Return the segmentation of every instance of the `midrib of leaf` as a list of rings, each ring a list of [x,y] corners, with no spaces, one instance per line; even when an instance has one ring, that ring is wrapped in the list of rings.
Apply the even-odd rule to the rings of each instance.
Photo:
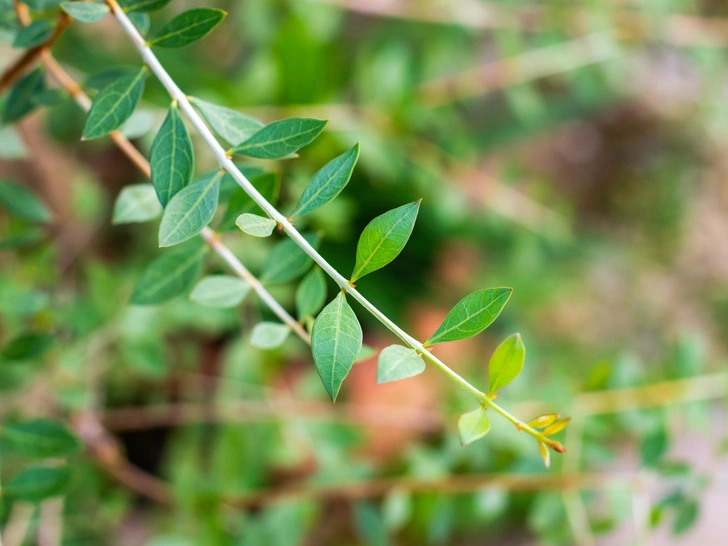
[[[180,228],[194,210],[207,195],[212,187],[217,183],[222,175],[222,171],[210,180],[210,181],[203,189],[194,203],[190,206],[186,212],[178,222],[173,230],[169,233],[165,239],[165,242],[169,240]]]
[[[305,202],[301,203],[291,215],[291,216],[295,216],[298,211],[305,208],[310,203],[320,195],[332,182],[338,175],[348,165],[345,161],[340,168],[326,181],[327,182]]]
[[[355,272],[352,276],[352,281],[358,278],[361,272],[371,261],[376,253],[383,244],[386,239],[394,230],[408,215],[403,215],[405,216],[400,217],[380,240],[375,247],[370,253],[369,257],[365,261]]]
[[[108,109],[105,114],[93,128],[94,130],[88,132],[95,133],[99,126],[103,124],[119,105],[128,97],[130,90],[134,88],[140,78],[146,74],[146,69],[141,69],[138,73],[131,85],[127,88],[127,93],[117,93],[121,97],[114,104],[112,108]]]
[[[159,41],[166,40],[170,38],[194,28],[215,19],[211,16],[208,16],[206,19],[194,21],[189,26],[183,27],[176,31],[171,32],[156,38],[148,42],[148,45],[153,45]]]
[[[442,338],[447,334],[454,330],[459,329],[464,323],[488,310],[488,309],[500,299],[500,298],[495,298],[484,307],[479,310],[472,315],[468,314],[464,319],[455,325],[439,333],[436,338],[431,339],[424,344],[426,346],[430,345],[436,342],[436,339]]]
[[[331,394],[334,399],[338,393],[334,392],[335,372],[340,334],[342,311],[345,300],[345,296],[341,295],[339,299],[336,318],[336,324],[334,340],[334,347],[331,371]]]
[[[293,134],[295,135],[290,135],[274,140],[268,140],[264,142],[250,145],[240,148],[240,150],[248,150],[272,145],[287,141],[300,136],[306,135],[310,133],[315,132],[315,127],[304,132]],[[249,138],[254,138],[255,136],[254,134]]]
[[[175,173],[177,172],[175,164],[175,158],[177,147],[177,124],[178,120],[176,114],[177,110],[174,106],[171,110],[171,125],[172,145],[171,152],[169,156],[170,168],[167,183],[167,195],[166,200],[167,205],[171,199],[171,191]]]
[[[206,252],[206,248],[203,247],[191,255],[188,259],[184,261],[168,275],[164,276],[157,284],[151,284],[149,289],[144,292],[148,293],[155,293],[159,292],[161,288],[169,284],[175,280],[180,276],[181,272],[188,268],[190,264],[196,261]]]

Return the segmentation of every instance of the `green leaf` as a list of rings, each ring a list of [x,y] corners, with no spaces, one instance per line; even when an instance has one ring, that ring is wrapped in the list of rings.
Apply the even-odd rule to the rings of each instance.
[[[166,247],[181,243],[200,233],[204,227],[208,225],[214,216],[218,201],[219,189],[219,183],[225,171],[220,171],[217,176],[208,181],[199,182],[186,187],[174,196],[165,208],[159,231],[159,247]]]
[[[63,494],[71,482],[71,473],[69,467],[45,466],[36,465],[26,468],[13,478],[4,488],[3,493],[9,497],[27,502],[38,503],[46,499]]]
[[[291,239],[287,239],[278,243],[271,252],[262,273],[262,281],[270,283],[284,283],[289,282],[303,275],[310,267],[312,263],[312,259]],[[318,248],[319,240],[318,235],[308,234],[303,236],[314,248]]]
[[[119,3],[126,13],[137,11],[152,11],[160,9],[170,2],[170,0],[119,0]]]
[[[110,11],[107,5],[101,3],[83,2],[61,2],[61,8],[68,14],[78,21],[85,23],[94,23],[99,21],[105,17]]]
[[[38,359],[41,356],[51,347],[54,342],[54,337],[48,334],[37,332],[24,332],[11,339],[0,351],[0,359],[7,361],[22,361]]]
[[[6,125],[17,121],[33,110],[35,106],[33,101],[33,97],[44,89],[44,71],[40,68],[36,68],[18,81],[11,90],[6,101],[3,115],[3,119]]]
[[[209,8],[199,8],[183,12],[162,28],[156,36],[147,42],[147,46],[154,46],[172,48],[184,47],[206,36],[225,19],[227,14],[224,10]]]
[[[250,289],[250,285],[245,281],[237,277],[226,275],[212,275],[203,278],[199,281],[190,294],[190,299],[197,303],[208,307],[225,308],[235,307],[243,301]]]
[[[328,203],[337,197],[349,181],[359,156],[359,144],[356,144],[353,148],[328,163],[316,173],[304,191],[291,217],[301,216],[314,210]]]
[[[69,96],[66,91],[59,89],[46,89],[34,95],[32,99],[33,104],[37,106],[46,106],[51,107],[59,104]]]
[[[428,346],[437,343],[460,340],[474,336],[486,329],[498,316],[511,296],[512,288],[498,288],[481,290],[467,296],[458,302],[448,314],[438,329],[424,345]]]
[[[45,458],[66,456],[76,452],[80,447],[80,441],[60,422],[48,419],[35,419],[18,423],[7,424],[0,428],[0,436],[16,451],[28,457],[37,458]]]
[[[187,249],[165,254],[157,258],[149,265],[136,285],[131,296],[130,303],[137,305],[156,305],[167,301],[187,291],[194,283],[202,268],[204,257],[207,251],[206,246],[201,246],[191,251]]]
[[[382,350],[379,355],[377,371],[377,383],[380,384],[403,379],[418,375],[423,372],[426,366],[425,361],[413,349],[399,345],[392,345]]]
[[[225,230],[233,228],[239,215],[246,213],[255,213],[261,215],[265,214],[245,191],[236,184],[237,189],[231,194],[226,211],[220,223],[219,230]],[[279,178],[275,173],[264,173],[249,179],[251,183],[268,202],[274,205],[277,201],[280,187]]]
[[[355,268],[351,278],[352,282],[367,274],[386,266],[398,256],[405,246],[412,232],[419,209],[421,200],[388,211],[377,217],[369,223],[361,234],[357,247]]]
[[[250,235],[257,237],[269,237],[273,232],[277,224],[276,220],[248,213],[244,213],[239,216],[236,221],[236,224],[241,231]]]
[[[321,310],[326,301],[327,288],[324,274],[319,268],[315,268],[302,280],[297,289],[295,297],[298,316],[301,319],[308,317],[315,317],[317,313]]]
[[[344,292],[340,292],[333,301],[324,308],[315,321],[312,332],[312,352],[316,367],[324,385],[333,402],[335,402],[343,382],[357,357],[362,346],[362,329],[354,312],[348,303]]]
[[[263,159],[280,159],[292,154],[313,141],[322,131],[328,121],[306,118],[290,118],[274,122],[261,129],[248,139],[233,148],[232,153]]]
[[[486,412],[482,407],[471,412],[465,413],[459,418],[458,425],[459,434],[461,445],[465,446],[483,437],[490,431],[491,425]]]
[[[150,161],[152,181],[162,206],[166,207],[169,202],[180,190],[188,185],[194,172],[194,155],[192,143],[189,134],[179,113],[177,105],[173,104],[170,108],[167,115],[154,140],[150,152]]]
[[[143,67],[136,72],[119,78],[106,86],[99,92],[94,101],[87,117],[83,133],[83,139],[89,140],[101,137],[119,128],[132,114],[143,94],[147,72],[147,68]]]
[[[512,381],[520,374],[523,368],[525,359],[525,348],[520,334],[513,334],[507,338],[497,347],[492,356],[489,363],[489,369],[490,387],[489,394],[493,394]]]
[[[146,35],[151,25],[151,20],[149,14],[144,12],[134,12],[127,15],[142,36]]]
[[[256,119],[234,110],[209,103],[194,97],[189,97],[191,103],[195,106],[202,116],[209,124],[216,133],[230,145],[234,146],[249,138],[265,125]]]
[[[12,182],[0,180],[0,205],[4,208],[11,214],[19,218],[33,222],[46,223],[51,220],[51,213],[44,203],[39,200],[36,196],[24,187]]]
[[[641,439],[640,446],[640,456],[643,467],[653,467],[658,464],[666,452],[668,447],[669,441],[668,434],[663,422],[656,427]]]
[[[163,210],[158,198],[155,188],[149,184],[137,184],[124,187],[117,198],[114,207],[112,219],[112,223],[116,225],[122,224],[146,222],[154,219],[158,217],[162,214]]]
[[[48,40],[51,36],[56,26],[56,21],[49,19],[35,21],[21,29],[17,34],[13,43],[13,47],[20,48],[31,48],[41,44]]]
[[[680,535],[686,532],[694,525],[698,518],[699,512],[699,507],[698,502],[692,499],[690,499],[679,503],[677,507],[677,512],[673,524],[673,531],[675,535]]]
[[[284,343],[290,331],[289,327],[284,324],[269,322],[260,322],[254,327],[251,333],[250,341],[253,346],[260,349],[275,349]]]

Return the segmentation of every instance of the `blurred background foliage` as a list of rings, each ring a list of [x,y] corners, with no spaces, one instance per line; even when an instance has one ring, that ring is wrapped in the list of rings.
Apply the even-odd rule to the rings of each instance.
[[[717,0],[597,0],[536,2],[532,0],[221,0],[211,3],[230,12],[224,24],[206,40],[185,50],[159,50],[159,58],[184,92],[270,121],[295,114],[331,119],[327,132],[295,160],[275,163],[281,182],[280,209],[290,211],[312,173],[359,140],[363,151],[352,181],[340,198],[306,220],[305,228],[323,233],[322,254],[339,270],[352,268],[357,236],[372,217],[407,202],[425,198],[411,241],[396,262],[357,284],[374,304],[416,336],[427,337],[459,297],[484,286],[514,286],[514,296],[502,316],[482,337],[437,348],[437,354],[476,384],[485,383],[487,357],[508,333],[521,331],[529,352],[524,372],[503,397],[522,419],[551,411],[574,417],[564,439],[568,452],[545,471],[533,441],[499,418],[485,440],[460,448],[454,424],[470,400],[429,368],[422,376],[389,385],[375,386],[375,358],[355,366],[336,405],[330,405],[305,345],[292,337],[278,351],[259,351],[247,342],[252,325],[271,314],[251,295],[240,309],[214,311],[182,298],[158,307],[129,307],[128,296],[145,265],[158,255],[156,225],[111,226],[112,205],[121,188],[144,178],[110,141],[80,142],[84,115],[68,96],[0,132],[0,175],[30,187],[53,211],[48,229],[0,210],[0,413],[4,422],[40,415],[67,419],[90,445],[68,460],[74,476],[66,496],[37,507],[4,499],[0,513],[7,541],[26,523],[28,545],[62,529],[62,544],[238,545],[583,544],[722,544],[727,535],[725,369],[728,302],[728,193],[726,189],[728,8]],[[119,66],[140,66],[139,58],[111,17],[95,25],[72,24],[52,48],[56,58],[79,82]],[[163,88],[150,77],[142,106],[123,129],[146,154],[169,103]],[[255,274],[263,268],[271,243],[231,233],[223,239]],[[381,348],[394,340],[366,313],[360,312],[366,344]],[[8,67],[20,52],[10,47],[16,28],[12,20],[2,23],[1,64]],[[197,0],[177,0],[151,17],[152,32],[177,12],[201,5]],[[20,362],[7,351],[10,341],[29,331],[41,336]],[[18,472],[27,460],[0,444],[2,481]],[[294,285],[269,287],[281,302],[293,309]],[[197,172],[215,167],[214,157],[197,144]],[[108,432],[88,431],[87,411],[98,415]],[[225,272],[224,264],[211,256],[206,272]]]

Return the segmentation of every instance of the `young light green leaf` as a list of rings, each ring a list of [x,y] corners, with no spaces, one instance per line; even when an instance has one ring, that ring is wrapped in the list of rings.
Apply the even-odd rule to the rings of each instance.
[[[265,125],[256,119],[234,110],[209,103],[194,97],[189,97],[191,103],[195,106],[202,116],[210,125],[215,132],[230,145],[234,146],[244,141],[249,138]]]
[[[206,36],[223,21],[227,14],[224,10],[209,8],[199,8],[183,12],[162,28],[156,36],[147,42],[147,46],[154,46],[170,48],[184,47]]]
[[[261,279],[265,282],[272,283],[283,283],[292,281],[305,273],[311,265],[312,261],[310,257],[291,239],[285,239],[277,244],[272,250],[264,267]],[[317,235],[309,234],[303,236],[314,248],[318,248],[319,238]]]
[[[335,299],[324,308],[315,320],[312,332],[312,352],[316,367],[324,385],[333,402],[335,402],[342,384],[358,355],[362,345],[362,329],[354,312],[348,303],[344,292],[340,292]]]
[[[3,114],[3,119],[6,124],[16,122],[34,109],[35,105],[33,98],[44,89],[44,71],[40,68],[36,68],[20,79],[12,88],[5,103]]]
[[[60,422],[48,419],[34,419],[28,421],[7,424],[0,428],[0,437],[4,439],[12,449],[28,457],[39,458],[62,457],[76,452],[80,447],[80,441]]]
[[[543,428],[549,425],[558,419],[561,416],[558,414],[546,414],[538,417],[528,422],[528,425],[533,428]]]
[[[379,355],[376,380],[378,384],[394,381],[411,377],[418,375],[424,371],[426,365],[424,360],[413,349],[399,345],[392,345],[382,350]]]
[[[521,373],[524,364],[526,351],[520,334],[513,334],[507,338],[497,347],[492,356],[489,363],[489,371],[490,385],[489,394],[493,394],[512,381]]]
[[[83,133],[83,139],[89,140],[101,137],[119,128],[132,114],[143,94],[147,72],[147,68],[143,67],[138,71],[119,78],[106,86],[99,92],[94,101],[87,117]]]
[[[260,349],[274,349],[282,345],[288,336],[290,331],[289,327],[284,324],[269,322],[263,322],[256,324],[251,333],[250,341],[253,346]]]
[[[269,218],[248,213],[244,213],[239,216],[236,221],[236,224],[241,231],[250,235],[257,237],[267,237],[271,235],[277,224],[277,222]]]
[[[248,139],[234,147],[232,153],[263,159],[280,159],[292,154],[313,141],[322,131],[328,121],[306,118],[290,118],[274,122],[261,129]]]
[[[483,437],[490,431],[491,425],[485,409],[480,408],[471,412],[465,413],[459,418],[458,425],[460,441],[463,447]]]
[[[226,275],[212,275],[203,278],[199,281],[190,294],[190,299],[199,304],[210,307],[223,308],[228,308],[235,307],[241,303],[248,293],[250,289],[250,285],[245,281],[237,277]]]
[[[37,359],[45,353],[54,343],[54,337],[45,333],[28,331],[19,334],[10,340],[0,351],[0,359],[7,361],[25,361]]]
[[[116,225],[122,224],[146,222],[154,219],[158,217],[162,214],[163,210],[158,198],[155,188],[149,184],[136,184],[124,187],[117,198],[114,207],[112,219],[112,223]]]
[[[48,498],[61,495],[67,488],[71,481],[71,472],[67,467],[47,466],[36,465],[28,467],[15,476],[3,489],[4,494],[14,499],[34,503],[38,503]]]
[[[51,220],[51,214],[48,208],[32,193],[24,187],[12,182],[0,180],[0,205],[7,210],[10,214],[31,222],[46,223]]]
[[[219,183],[225,171],[220,171],[217,176],[208,181],[199,182],[184,188],[172,198],[165,208],[159,230],[159,247],[166,247],[181,243],[193,237],[201,232],[203,228],[209,224],[213,217],[217,207],[219,191]]]
[[[326,301],[326,295],[327,291],[326,282],[323,272],[317,267],[307,274],[299,285],[295,296],[298,315],[300,319],[307,317],[314,317],[321,309]]]
[[[160,9],[170,2],[170,0],[119,0],[119,3],[122,7],[124,11],[128,13],[136,11],[142,11],[146,12]]]
[[[55,20],[45,19],[33,22],[20,30],[17,34],[13,43],[13,47],[20,48],[31,48],[41,44],[48,40],[51,36],[56,26]]]
[[[543,432],[544,436],[549,436],[554,435],[564,430],[568,425],[571,419],[572,418],[568,417],[557,421],[548,426]]]
[[[550,468],[550,451],[547,446],[547,445],[542,442],[539,442],[538,445],[540,455],[544,463],[544,465],[547,469]]]
[[[498,316],[511,296],[512,288],[503,288],[485,289],[469,295],[458,302],[448,314],[438,329],[424,345],[428,346],[438,343],[465,339],[476,335],[488,327]]]
[[[63,10],[72,17],[77,20],[84,23],[94,23],[99,21],[105,17],[109,12],[109,8],[105,4],[90,2],[63,2],[60,5]]]
[[[328,203],[337,197],[349,181],[359,156],[359,144],[356,144],[353,148],[328,163],[316,173],[304,191],[291,217],[301,216],[314,210]]]
[[[412,232],[419,209],[421,200],[393,209],[377,217],[369,223],[361,234],[357,247],[355,267],[351,279],[351,283],[367,274],[386,266],[398,256],[405,246]]]
[[[239,215],[246,213],[253,213],[261,215],[266,214],[255,203],[245,191],[236,184],[237,189],[233,191],[229,199],[227,208],[218,228],[221,231],[233,228]],[[275,173],[265,173],[249,178],[250,182],[267,201],[273,205],[277,202],[280,187],[279,178]]]
[[[194,168],[194,154],[191,140],[189,134],[179,113],[177,105],[173,104],[170,108],[167,115],[154,140],[150,152],[150,161],[152,181],[162,206],[166,207],[172,198],[183,188],[188,185],[193,174]]]
[[[131,296],[130,303],[137,305],[156,305],[167,301],[187,291],[194,283],[202,268],[204,255],[208,252],[206,247],[200,246],[193,250],[185,249],[163,255],[157,258],[149,265],[136,285]]]

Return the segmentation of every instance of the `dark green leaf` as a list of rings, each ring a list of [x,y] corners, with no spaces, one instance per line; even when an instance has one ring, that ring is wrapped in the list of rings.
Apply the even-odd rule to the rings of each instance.
[[[412,232],[417,216],[421,200],[420,200],[389,211],[377,217],[369,223],[361,234],[357,247],[355,268],[351,278],[352,282],[367,274],[386,266],[398,256],[405,246]]]
[[[220,171],[217,176],[206,182],[199,182],[186,187],[174,196],[165,208],[159,230],[159,247],[166,247],[181,243],[193,237],[201,232],[203,228],[209,224],[213,217],[217,206],[220,180],[225,171]]]
[[[4,208],[11,214],[19,218],[33,222],[46,223],[51,220],[51,214],[48,208],[32,193],[24,187],[14,183],[0,180],[0,205]]]
[[[75,19],[84,23],[94,23],[99,21],[105,17],[110,11],[107,5],[101,3],[83,2],[63,2],[60,7],[67,13]]]
[[[489,362],[490,394],[494,393],[515,379],[522,371],[525,359],[525,348],[520,334],[513,334],[504,340],[496,349]]]
[[[122,77],[105,86],[96,97],[88,114],[82,137],[87,140],[101,137],[119,128],[132,114],[143,94],[147,72],[146,66],[136,72]]]
[[[265,214],[255,203],[242,188],[238,187],[236,182],[237,189],[232,193],[225,213],[220,223],[219,230],[225,230],[233,228],[239,215],[246,213],[253,213],[261,215]],[[275,173],[264,173],[253,178],[249,178],[250,182],[267,201],[274,205],[277,201],[280,187],[279,178]]]
[[[142,11],[152,11],[160,9],[170,2],[170,0],[119,0],[119,4],[121,5],[125,12]]]
[[[204,256],[208,250],[204,245],[192,250],[186,249],[162,255],[153,261],[146,269],[133,291],[130,302],[137,305],[156,305],[167,301],[187,291],[194,283],[202,268]]]
[[[124,187],[117,198],[114,207],[112,219],[112,224],[120,224],[146,222],[154,219],[158,217],[162,214],[163,210],[154,187],[149,184],[137,184]]]
[[[263,270],[262,281],[270,283],[284,283],[294,280],[304,274],[310,267],[312,263],[312,259],[291,239],[287,239],[278,243],[271,252]],[[310,234],[303,237],[315,248],[319,247],[319,236]]]
[[[328,121],[305,118],[290,118],[275,122],[261,129],[248,139],[238,145],[233,149],[233,153],[263,159],[280,159],[292,154],[313,141],[322,131]]]
[[[8,234],[0,240],[0,251],[16,249],[29,247],[34,245],[45,239],[46,233],[42,228],[35,226],[26,226],[9,234]]]
[[[48,498],[59,496],[64,493],[71,481],[71,472],[67,467],[45,466],[38,465],[26,468],[13,478],[4,488],[3,493],[9,497],[27,502],[38,503]]]
[[[171,48],[184,47],[204,37],[222,22],[227,14],[224,10],[209,8],[199,8],[183,12],[163,27],[155,37],[148,41],[146,45]]]
[[[251,334],[250,341],[253,346],[260,349],[264,349],[268,350],[276,348],[283,344],[290,331],[289,327],[284,324],[271,322],[262,322],[255,325]]]
[[[35,21],[21,29],[17,34],[12,47],[21,48],[30,48],[42,44],[50,38],[56,26],[55,20],[46,19]]]
[[[359,156],[359,144],[356,144],[353,148],[331,161],[315,174],[311,181],[305,189],[291,217],[301,216],[314,210],[328,203],[337,197],[349,181]]]
[[[691,528],[692,528],[698,518],[699,512],[699,506],[696,500],[689,499],[680,503],[677,508],[677,513],[673,525],[673,532],[677,535],[683,534]]]
[[[496,288],[482,290],[469,295],[458,302],[446,317],[441,325],[429,340],[424,345],[428,346],[437,343],[460,340],[474,336],[486,329],[498,316],[506,304],[512,292],[512,288]]]
[[[490,421],[486,412],[483,408],[479,408],[473,411],[463,414],[459,419],[458,426],[460,441],[462,446],[467,445],[485,436],[490,430],[491,426]]]
[[[120,66],[89,76],[85,82],[84,87],[92,91],[98,91],[122,77],[137,73],[138,69],[137,67],[127,66]]]
[[[4,122],[8,124],[17,121],[34,109],[33,97],[44,89],[44,71],[40,68],[36,68],[18,81],[11,90],[6,101],[3,116]]]
[[[667,450],[668,446],[668,435],[664,423],[662,423],[642,438],[640,446],[640,452],[642,465],[646,467],[652,467],[659,463],[661,459]]]
[[[241,303],[250,290],[250,285],[245,281],[237,277],[226,275],[212,275],[202,278],[191,292],[190,299],[195,302],[208,307],[225,308],[235,307]]]
[[[153,142],[150,153],[150,161],[152,181],[162,206],[166,207],[172,198],[189,183],[194,171],[194,154],[191,140],[189,134],[179,113],[177,105],[173,104],[170,108],[166,117]],[[211,178],[217,178],[216,174]]]
[[[236,221],[237,227],[243,232],[256,237],[269,237],[273,232],[278,222],[269,218],[248,213],[241,214]]]
[[[219,136],[232,146],[239,144],[250,137],[263,127],[263,123],[251,117],[237,111],[227,108],[215,105],[201,100],[194,97],[190,97],[191,103],[195,106],[202,116]]]
[[[399,345],[391,345],[380,352],[377,369],[377,383],[380,384],[403,379],[415,376],[423,372],[426,366],[425,361],[413,349]]]
[[[312,332],[312,352],[317,369],[324,385],[331,398],[335,402],[342,384],[358,355],[362,345],[362,330],[357,318],[347,301],[345,293],[341,291],[335,299],[324,308],[315,321]]]
[[[4,346],[0,352],[0,358],[6,361],[21,361],[37,359],[51,347],[54,341],[53,336],[44,333],[34,332],[25,332],[15,337]]]
[[[23,422],[7,424],[0,429],[0,436],[16,451],[26,456],[34,458],[45,458],[66,456],[76,452],[80,448],[80,444],[76,437],[60,422],[48,419],[35,419]]]
[[[51,107],[59,104],[69,96],[64,90],[58,89],[48,89],[39,92],[32,97],[33,104],[37,106],[46,106]]]
[[[327,290],[325,277],[322,271],[317,267],[310,272],[302,281],[299,285],[296,292],[296,305],[299,318],[311,317],[315,317],[325,303]]]

